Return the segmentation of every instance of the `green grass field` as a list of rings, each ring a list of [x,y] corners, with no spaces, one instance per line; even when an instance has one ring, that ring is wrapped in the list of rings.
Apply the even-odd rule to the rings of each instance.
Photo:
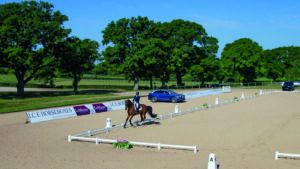
[[[131,81],[126,80],[124,77],[120,76],[106,76],[84,75],[83,79],[79,82],[79,88],[86,89],[121,89],[132,90],[133,88],[133,82]],[[12,74],[6,74],[8,75],[0,74],[0,87],[8,86],[13,87],[15,87],[17,83],[16,77]],[[54,81],[55,85],[59,88],[72,88],[72,79],[70,78],[55,78]],[[47,87],[44,85],[44,81],[40,80],[30,80],[26,86],[27,87]],[[148,81],[140,80],[139,83],[140,86],[147,89],[150,88],[150,82]],[[188,86],[195,86],[199,85],[199,82],[185,81],[185,85]],[[153,81],[153,86],[154,84],[158,87],[162,86],[161,85],[161,81],[158,80],[160,79],[157,79]],[[172,80],[167,83],[168,86],[176,86],[176,80]]]
[[[24,98],[17,97],[15,92],[6,92],[4,91],[0,92],[0,113],[5,113],[46,108],[78,104],[82,104],[96,102],[102,102],[112,100],[116,100],[121,99],[128,98],[128,96],[120,96],[115,93],[128,90],[133,90],[133,83],[127,80],[120,76],[104,76],[84,75],[83,79],[79,82],[79,94],[74,95],[72,91],[72,79],[68,78],[55,78],[55,85],[60,88],[62,88],[65,90],[57,89],[57,91],[37,92],[25,92]],[[16,77],[12,74],[0,74],[0,87],[15,87],[17,82]],[[25,87],[32,87],[36,88],[47,87],[42,80],[31,80]],[[143,88],[150,86],[149,81],[140,81],[139,85]],[[155,82],[157,87],[161,85],[160,81],[156,80]],[[174,81],[167,84],[169,85],[174,85],[177,83]]]
[[[114,94],[117,91],[107,90],[85,90],[81,91],[77,95],[73,95],[72,92],[67,91],[35,92],[26,92],[25,98],[19,98],[15,96],[15,93],[9,92],[0,92],[0,114],[5,113],[37,109],[63,106],[88,103],[101,102],[128,98],[128,96],[122,96]]]
[[[122,91],[133,90],[133,83],[120,76],[105,76],[85,75],[79,84],[79,95],[74,95],[72,91],[72,79],[68,78],[55,78],[55,85],[59,88],[54,91],[34,92],[25,92],[25,98],[16,97],[16,92],[6,92],[4,91],[0,92],[0,113],[5,113],[46,108],[79,104],[98,102],[128,98],[128,96],[121,96],[116,94]],[[265,82],[256,82],[242,85],[239,83],[229,83],[225,84],[233,87],[244,88],[254,88],[258,89],[267,88],[271,88],[280,89],[281,87],[279,83]],[[11,74],[6,75],[0,74],[0,87],[15,87],[17,82],[15,76]],[[46,87],[41,80],[31,80],[25,87],[36,87],[34,88]],[[199,87],[199,82],[184,81],[186,88]],[[139,86],[140,84],[141,89],[149,89],[150,86],[149,81],[140,81]],[[169,86],[176,86],[176,82],[174,79],[166,84]],[[157,79],[155,82],[157,88],[161,86],[161,82]],[[188,78],[184,78],[186,81]]]

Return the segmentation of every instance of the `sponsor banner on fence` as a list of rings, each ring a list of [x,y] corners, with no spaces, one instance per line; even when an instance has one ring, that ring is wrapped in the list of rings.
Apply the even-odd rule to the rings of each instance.
[[[93,108],[95,112],[96,113],[107,112],[108,110],[107,106],[106,106],[102,103],[94,103],[96,104],[92,104]]]
[[[91,106],[82,105],[78,105],[80,106],[73,106],[74,109],[77,115],[77,116],[86,115],[87,115],[91,113],[91,109],[87,108]]]
[[[113,101],[101,103],[97,103],[80,105],[73,106],[61,108],[56,108],[40,110],[29,112],[27,112],[27,116],[28,120],[30,123],[34,123],[52,120],[57,119],[67,118],[77,116],[87,115],[92,114],[105,112],[109,111],[125,109],[125,105],[124,100],[116,100],[118,101]]]
[[[125,104],[124,100],[118,100],[116,101],[104,102],[103,104],[107,107],[108,111],[117,110],[125,109]]]
[[[76,116],[76,113],[73,107],[66,107],[62,108],[58,108],[48,109],[40,110],[29,112],[27,112],[27,117],[29,122],[34,123],[51,120],[72,117]]]

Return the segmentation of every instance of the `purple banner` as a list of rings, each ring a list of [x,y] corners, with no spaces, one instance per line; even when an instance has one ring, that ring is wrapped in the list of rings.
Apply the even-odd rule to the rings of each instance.
[[[77,116],[86,115],[90,114],[90,110],[85,106],[81,105],[79,106],[73,106],[74,109],[77,115]]]
[[[104,104],[100,103],[96,103],[98,104],[92,104],[93,107],[96,113],[105,112],[107,112],[108,109],[107,108]]]

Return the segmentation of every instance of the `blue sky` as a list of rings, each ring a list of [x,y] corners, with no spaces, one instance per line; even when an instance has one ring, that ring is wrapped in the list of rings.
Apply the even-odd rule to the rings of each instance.
[[[196,22],[202,25],[206,30],[208,34],[218,38],[220,47],[219,56],[225,44],[230,43],[239,38],[247,37],[252,39],[257,42],[265,49],[269,49],[281,46],[290,46],[288,45],[300,46],[300,1],[296,0],[249,0],[245,1],[241,0],[214,0],[210,1],[206,0],[123,0],[48,0],[47,2],[54,4],[55,10],[58,10],[69,17],[69,21],[65,23],[66,27],[72,28],[72,34],[81,38],[89,38],[101,42],[102,38],[102,30],[106,27],[109,22],[117,20],[124,17],[146,16],[151,20],[164,22],[179,18]],[[7,2],[20,2],[15,0],[0,0],[1,4]]]

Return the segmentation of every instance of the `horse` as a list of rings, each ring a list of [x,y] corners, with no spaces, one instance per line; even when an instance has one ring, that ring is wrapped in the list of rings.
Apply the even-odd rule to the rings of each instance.
[[[134,116],[140,114],[141,120],[141,122],[145,120],[146,118],[146,113],[148,112],[151,117],[153,118],[157,117],[157,114],[153,114],[152,109],[152,107],[150,106],[146,106],[145,104],[141,104],[140,106],[141,108],[142,109],[137,112],[135,109],[133,102],[132,102],[129,99],[125,100],[125,110],[127,110],[127,117],[123,127],[126,128],[127,121],[129,120],[130,125],[133,126],[132,122],[131,121],[133,117]]]

